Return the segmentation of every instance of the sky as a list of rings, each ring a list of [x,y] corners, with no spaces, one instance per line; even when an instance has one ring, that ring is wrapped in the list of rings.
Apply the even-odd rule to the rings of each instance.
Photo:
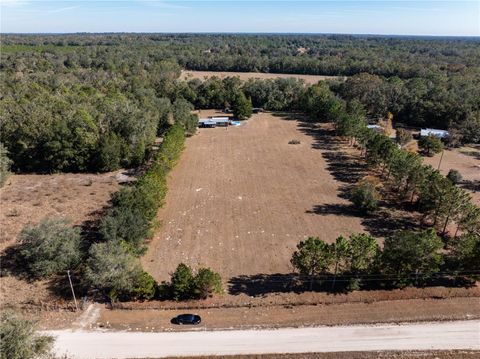
[[[359,34],[459,36],[480,36],[480,0],[464,1],[391,1],[386,0],[370,1],[357,0],[317,1],[251,1],[246,0],[200,1],[122,0],[89,1],[67,0],[48,1],[40,0],[0,0],[1,20],[0,33],[64,33],[87,32],[202,32],[291,33],[326,33]]]

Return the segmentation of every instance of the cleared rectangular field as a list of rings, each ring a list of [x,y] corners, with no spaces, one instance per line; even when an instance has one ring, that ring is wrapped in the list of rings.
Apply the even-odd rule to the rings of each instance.
[[[254,116],[239,127],[200,129],[196,135],[188,139],[179,163],[172,172],[168,182],[169,190],[165,206],[159,213],[159,219],[162,223],[146,254],[142,259],[145,268],[158,280],[166,279],[181,261],[195,267],[208,266],[221,274],[224,279],[239,275],[282,273],[291,272],[290,258],[298,242],[309,236],[318,236],[331,242],[339,235],[362,231],[361,218],[336,214],[317,215],[311,209],[319,205],[344,205],[347,201],[336,196],[340,186],[327,170],[322,150],[313,147],[314,139],[300,130],[301,123],[263,112]],[[287,143],[294,138],[301,142],[298,146]],[[201,117],[213,114],[203,111]]]
[[[231,77],[236,76],[245,81],[251,79],[259,79],[266,80],[264,79],[287,78],[295,78],[304,80],[306,84],[314,84],[319,81],[339,79],[345,78],[341,76],[329,76],[313,75],[291,74],[266,73],[250,72],[237,72],[203,71],[197,71],[183,70],[181,76],[181,80],[188,80],[196,78],[203,80],[211,77],[216,76],[222,79],[227,77]]]

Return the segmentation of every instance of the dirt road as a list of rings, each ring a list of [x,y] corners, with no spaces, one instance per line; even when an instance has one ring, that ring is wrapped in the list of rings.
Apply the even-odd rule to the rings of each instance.
[[[289,328],[274,330],[220,331],[200,331],[165,333],[88,332],[56,331],[48,332],[57,338],[55,348],[57,354],[68,354],[77,359],[106,358],[157,358],[171,356],[217,355],[276,353],[332,352],[345,351],[410,350],[480,349],[480,321],[460,321],[452,322],[394,325],[330,327],[296,328]]]

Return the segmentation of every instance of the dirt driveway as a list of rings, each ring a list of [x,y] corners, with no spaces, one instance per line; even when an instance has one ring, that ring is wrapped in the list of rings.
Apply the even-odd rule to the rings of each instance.
[[[310,236],[318,236],[327,241],[333,241],[337,236],[364,231],[359,218],[335,213],[320,216],[313,210],[318,206],[344,206],[349,202],[337,196],[339,184],[326,169],[326,162],[322,154],[324,150],[315,148],[315,139],[303,132],[299,122],[278,117],[268,113],[255,115],[239,127],[200,129],[196,135],[187,140],[186,147],[179,163],[172,172],[168,182],[169,190],[165,206],[159,213],[158,217],[162,224],[142,261],[145,269],[158,280],[165,280],[181,261],[195,267],[208,266],[221,274],[224,279],[234,276],[264,273],[283,273],[291,271],[290,258],[298,242]],[[294,138],[301,142],[298,146],[287,143]],[[213,113],[201,112],[201,117]]]

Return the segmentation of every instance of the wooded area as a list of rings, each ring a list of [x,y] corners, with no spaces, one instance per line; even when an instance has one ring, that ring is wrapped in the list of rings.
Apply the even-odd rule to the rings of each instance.
[[[252,100],[253,105],[271,110],[298,110],[312,112],[308,104],[315,102],[317,96],[360,100],[369,117],[380,117],[392,112],[395,121],[414,126],[427,126],[451,130],[465,142],[480,142],[480,48],[476,39],[379,37],[308,35],[126,35],[5,35],[3,39],[1,61],[3,95],[0,100],[1,125],[1,141],[8,149],[14,170],[47,172],[62,171],[109,171],[123,166],[132,167],[143,163],[148,157],[154,139],[175,121],[181,122],[190,134],[196,127],[195,119],[190,113],[191,108],[220,108],[230,105],[243,93]],[[243,83],[237,78],[179,81],[181,67],[190,69],[280,72],[351,76],[344,82],[331,82],[328,87],[307,88],[302,81],[293,79],[253,80]]]

